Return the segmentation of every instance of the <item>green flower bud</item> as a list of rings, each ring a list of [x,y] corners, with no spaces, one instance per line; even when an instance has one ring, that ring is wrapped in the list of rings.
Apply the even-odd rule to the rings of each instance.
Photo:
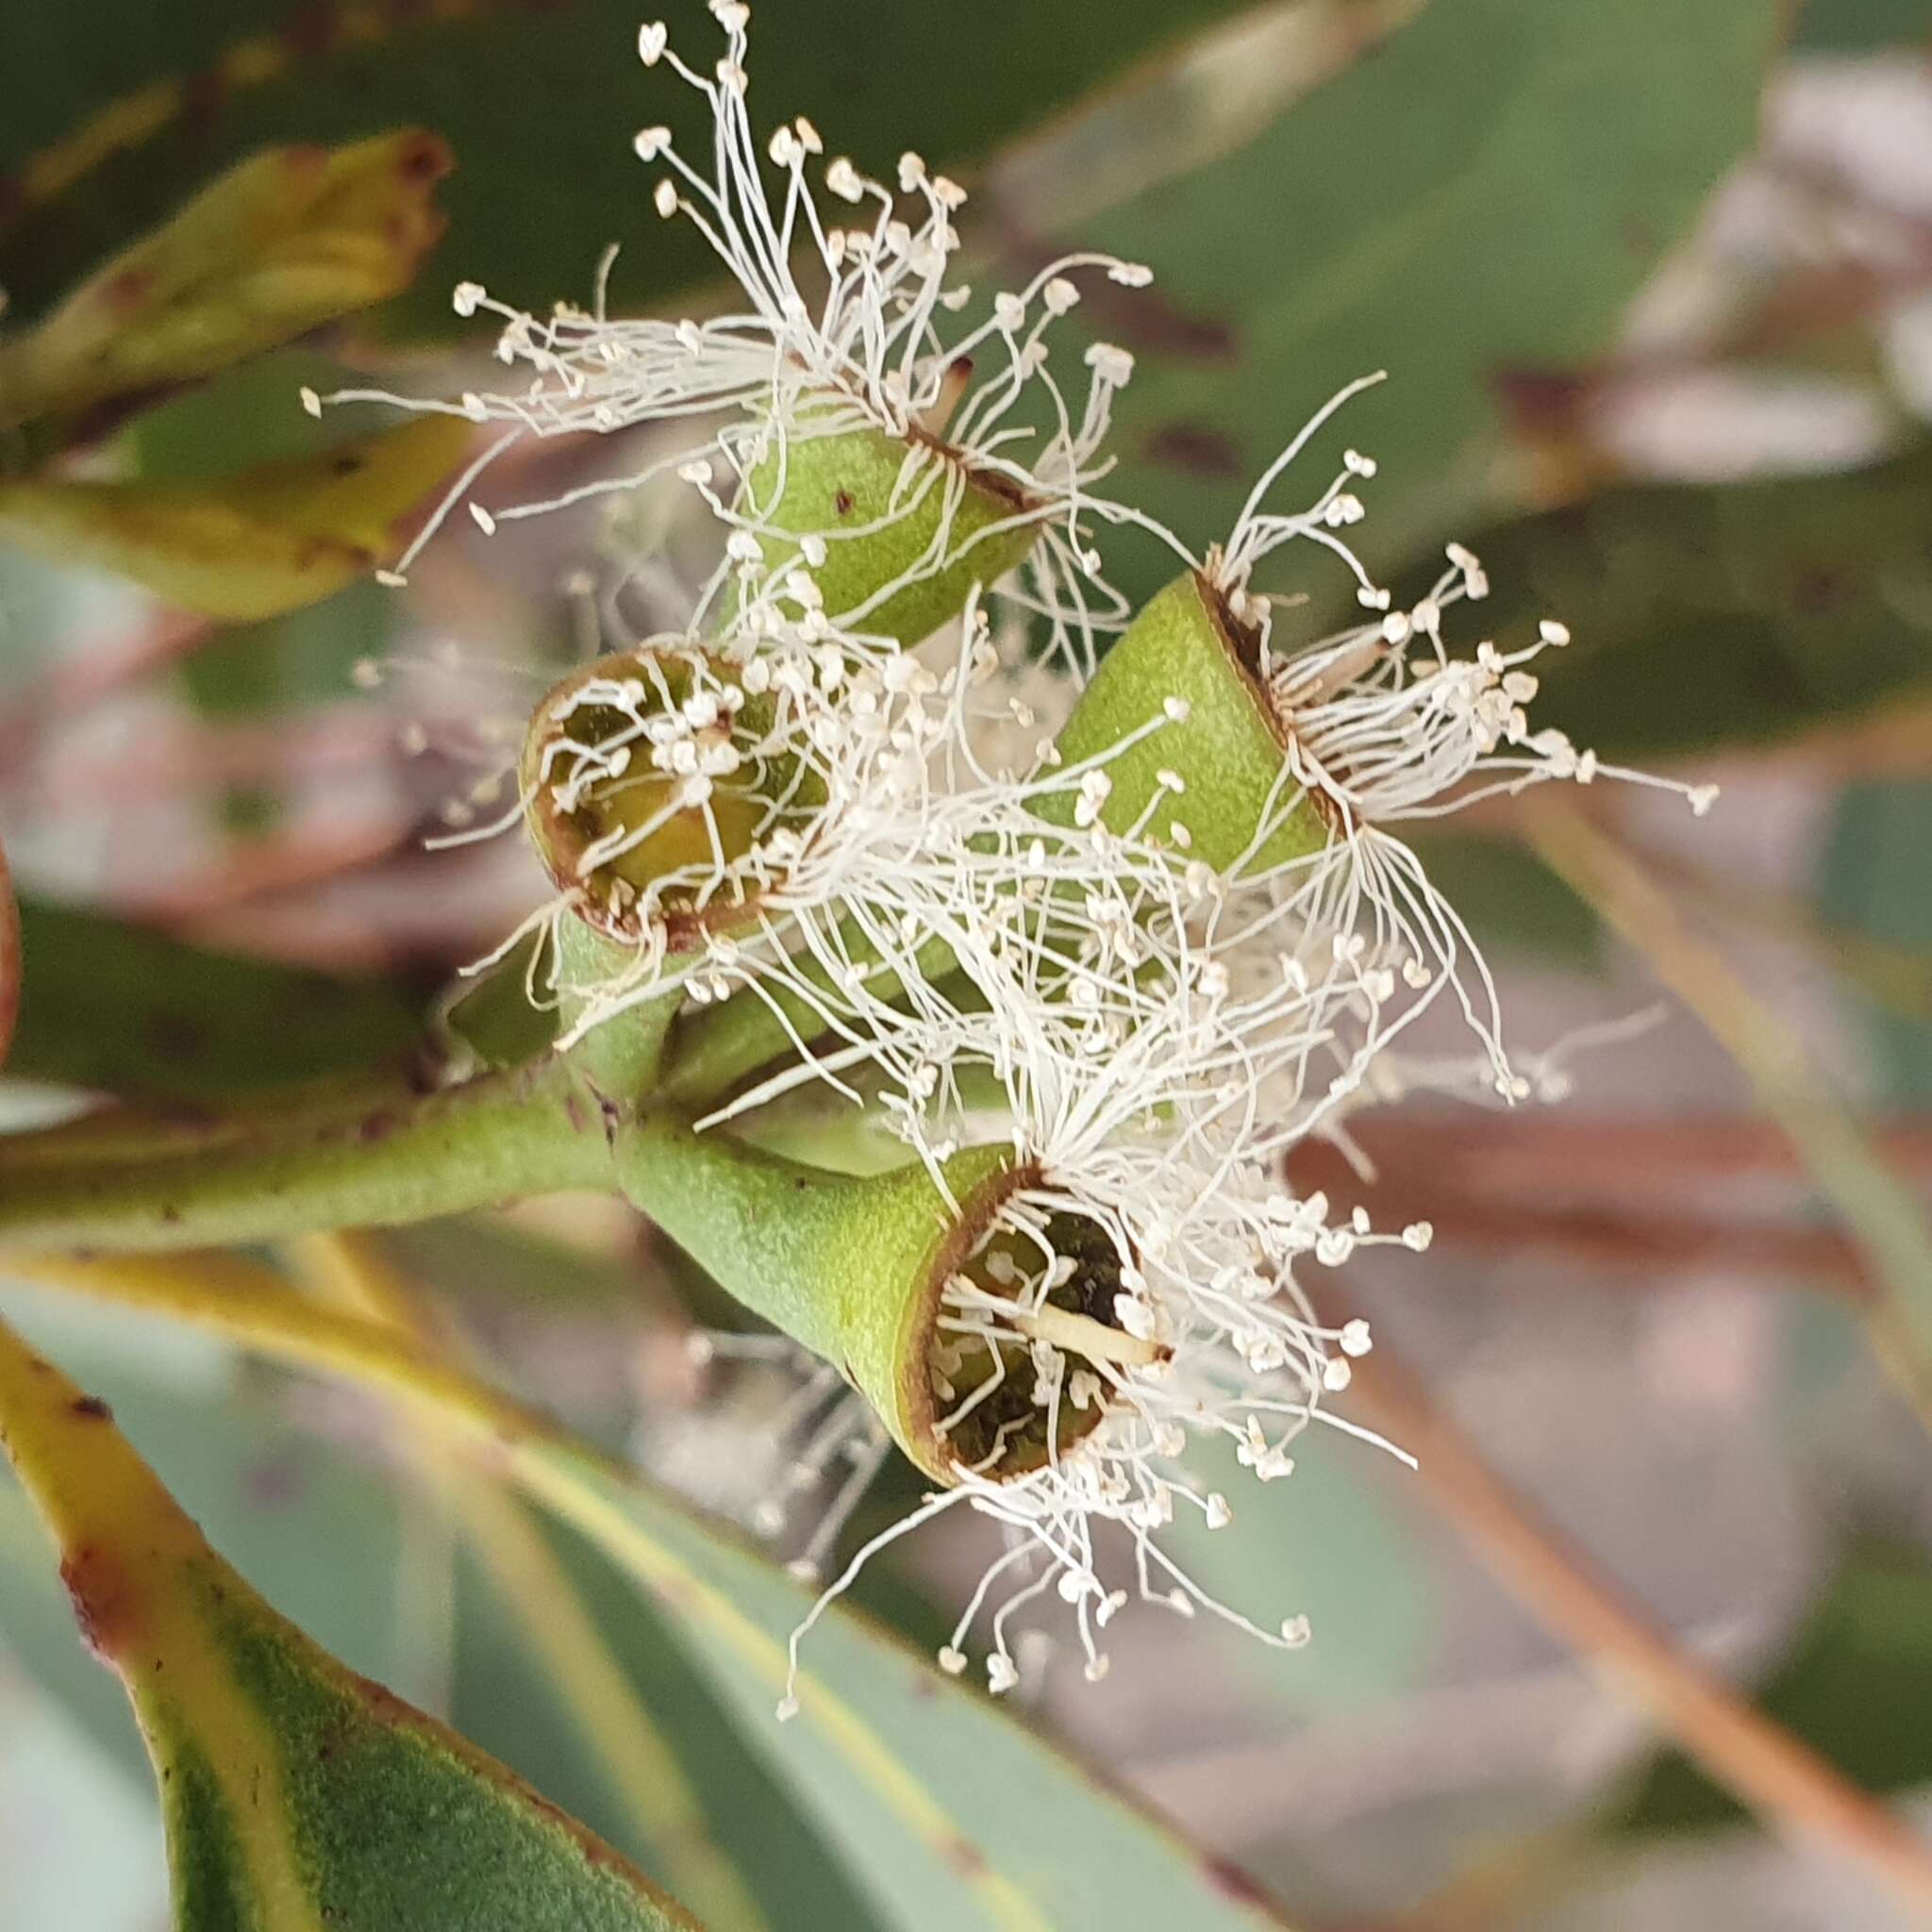
[[[1250,871],[1279,865],[1321,851],[1333,836],[1334,810],[1320,791],[1306,790],[1285,773],[1292,732],[1261,678],[1258,637],[1204,574],[1191,571],[1153,598],[1105,657],[1056,742],[1064,764],[1102,758],[1151,720],[1167,717],[1165,727],[1120,749],[1104,766],[1111,786],[1098,815],[1116,831],[1143,820],[1150,835],[1164,838],[1178,824],[1186,849],[1220,872],[1244,859]],[[1042,814],[1064,824],[1074,815],[1070,798],[1047,800]]]
[[[534,712],[519,761],[519,782],[532,841],[551,877],[588,924],[609,939],[678,952],[693,949],[707,932],[728,931],[754,920],[759,885],[776,875],[774,840],[810,818],[820,789],[776,735],[771,701],[743,690],[741,667],[718,651],[689,645],[646,646],[598,659],[558,683]]]
[[[784,438],[748,475],[739,509],[758,532],[766,568],[775,576],[796,558],[817,583],[827,618],[848,628],[914,645],[959,613],[974,583],[991,584],[1024,559],[1040,533],[1039,507],[1004,474],[971,466],[941,442],[916,430],[904,439],[869,425],[833,433]]]
[[[931,1478],[953,1485],[962,1466],[991,1480],[1014,1480],[1047,1461],[1049,1416],[1062,1454],[1094,1427],[1105,1410],[1105,1394],[1080,1405],[1037,1400],[1034,1368],[1024,1350],[1001,1359],[960,1313],[962,1296],[1037,1294],[1042,1266],[1039,1241],[1005,1210],[1041,1176],[1005,1145],[969,1148],[945,1162],[943,1192],[922,1162],[870,1176],[834,1174],[658,1116],[627,1130],[617,1144],[618,1177],[627,1195],[742,1304],[840,1369],[871,1404],[898,1445]],[[1145,1363],[1165,1353],[1116,1325],[1121,1268],[1111,1238],[1086,1217],[1065,1212],[1049,1217],[1044,1232],[1059,1263],[1038,1308],[1007,1324],[1055,1351],[1068,1375],[1102,1361]]]

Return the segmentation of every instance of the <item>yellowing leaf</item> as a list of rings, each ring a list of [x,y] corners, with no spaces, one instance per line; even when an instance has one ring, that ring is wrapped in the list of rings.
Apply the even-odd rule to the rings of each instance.
[[[108,261],[26,335],[0,347],[0,425],[48,415],[74,416],[113,399],[140,395],[201,377],[402,291],[442,229],[432,191],[450,166],[449,151],[437,136],[406,130],[333,150],[312,144],[266,149],[242,161],[199,193],[168,222]]]
[[[468,441],[467,425],[450,416],[424,416],[366,439],[341,443],[311,457],[253,466],[217,483],[87,482],[38,477],[0,479],[0,533],[57,562],[92,564],[132,578],[172,604],[224,620],[243,621],[270,617],[315,602],[400,554],[406,520],[454,470]]]
[[[7,1255],[5,1273],[20,1282],[167,1317],[392,1399],[584,1538],[656,1601],[684,1651],[770,1770],[893,1924],[927,1932],[1076,1932],[1153,1925],[1196,1932],[1284,1932],[1282,1923],[1244,1876],[1181,1843],[993,1706],[891,1639],[868,1620],[835,1604],[818,1624],[794,1682],[798,1718],[780,1724],[773,1708],[789,1685],[788,1640],[812,1604],[812,1591],[617,1463],[431,1355],[390,1325],[335,1313],[297,1294],[261,1264],[232,1255],[75,1257]]]
[[[179,1932],[232,1927],[244,1932],[672,1932],[696,1924],[619,1856],[451,1731],[341,1666],[273,1609],[216,1554],[117,1429],[108,1412],[0,1324],[0,1437],[62,1550],[62,1576],[90,1643],[125,1682],[160,1783]]]

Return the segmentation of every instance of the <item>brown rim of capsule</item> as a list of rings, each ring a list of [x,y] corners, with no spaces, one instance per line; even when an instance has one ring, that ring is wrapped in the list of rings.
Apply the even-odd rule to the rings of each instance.
[[[636,809],[641,823],[663,808],[670,787],[685,782],[678,774],[656,774],[646,767],[587,781],[579,803],[567,809],[558,797],[557,760],[545,755],[573,740],[593,746],[634,733],[639,720],[615,704],[575,702],[578,692],[592,683],[639,677],[655,661],[676,704],[696,662],[711,666],[721,684],[732,682],[729,665],[697,645],[609,654],[569,674],[545,694],[531,718],[519,761],[518,779],[532,841],[549,875],[587,924],[609,939],[636,945],[647,931],[644,908],[670,952],[692,951],[708,933],[730,930],[755,918],[760,895],[730,870],[775,827],[770,792],[783,793],[768,767],[746,791],[719,787],[705,803],[677,808],[638,845],[585,874],[581,861],[593,845],[622,825],[624,809]],[[703,897],[704,882],[652,896],[652,888],[662,876],[716,861],[723,854],[722,889]],[[735,716],[758,715],[761,702],[748,697]],[[647,740],[634,736],[639,752],[648,752]],[[612,787],[627,803],[615,807]]]
[[[904,427],[904,440],[930,452],[962,473],[973,483],[1009,506],[1015,514],[1043,509],[1046,499],[1030,495],[1007,473],[975,464],[966,453],[945,441],[942,432],[969,390],[974,365],[971,356],[960,356],[949,362],[937,401],[922,417],[908,417]],[[826,387],[846,402],[864,410],[870,407],[867,399],[846,383],[834,378]],[[889,437],[898,433],[868,419],[868,425]],[[796,367],[806,367],[795,355],[790,358]]]
[[[1001,1284],[974,1272],[999,1235],[1001,1212],[1013,1196],[1043,1184],[1042,1169],[1029,1162],[999,1173],[968,1198],[935,1260],[913,1322],[903,1391],[908,1432],[931,1453],[931,1465],[956,1480],[958,1472],[985,1462],[975,1473],[989,1481],[1013,1481],[1047,1465],[1048,1411],[1034,1402],[1031,1360],[1009,1358],[1003,1382],[948,1432],[939,1425],[971,1390],[955,1384],[952,1396],[944,1395],[939,1380],[950,1378],[939,1358],[940,1350],[958,1343],[957,1332],[941,1328],[947,1285],[958,1274],[997,1294]],[[1045,1216],[1056,1255],[1075,1259],[1075,1272],[1037,1315],[1015,1316],[1012,1324],[1024,1338],[1049,1341],[1069,1362],[1058,1407],[1058,1454],[1066,1455],[1100,1424],[1113,1391],[1097,1363],[1149,1367],[1172,1357],[1169,1346],[1132,1336],[1120,1324],[1113,1303],[1122,1287],[1120,1257],[1111,1238],[1097,1221],[1064,1208]],[[1101,1391],[1085,1410],[1074,1408],[1065,1390],[1074,1373],[1084,1367],[1097,1374]],[[1015,1236],[1013,1252],[1038,1258],[1038,1247],[1028,1237]],[[996,1460],[988,1461],[1005,1428],[1004,1445]]]
[[[1222,558],[1218,545],[1209,549],[1204,568],[1194,573],[1201,597],[1224,650],[1244,677],[1257,701],[1257,708],[1285,756],[1293,748],[1297,738],[1293,714],[1283,706],[1262,668],[1260,630],[1239,616],[1228,595],[1216,579]],[[1309,802],[1330,832],[1340,834],[1347,828],[1349,815],[1340,800],[1324,787],[1310,783],[1306,788]]]

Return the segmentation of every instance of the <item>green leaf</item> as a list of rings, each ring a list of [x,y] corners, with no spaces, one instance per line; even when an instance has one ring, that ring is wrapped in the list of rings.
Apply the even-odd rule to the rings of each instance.
[[[131,475],[143,482],[204,482],[230,475],[240,465],[324,456],[343,436],[380,426],[385,412],[367,408],[329,412],[325,421],[311,417],[298,404],[304,387],[326,392],[348,379],[342,365],[310,350],[294,348],[265,354],[141,413],[121,439]],[[353,698],[355,667],[364,659],[380,664],[390,653],[406,607],[374,580],[359,579],[317,603],[257,623],[225,627],[197,644],[181,661],[178,679],[200,714],[212,719],[258,715]],[[256,785],[230,791],[221,803],[231,824],[239,808],[252,808],[272,820],[279,814],[279,800],[272,788]]]
[[[409,1674],[394,1616],[401,1541],[397,1493],[379,1469],[336,1452],[290,1414],[284,1376],[237,1374],[232,1357],[198,1338],[142,1322],[110,1335],[72,1310],[29,1305],[10,1292],[0,1308],[42,1352],[56,1355],[91,1389],[110,1399],[117,1424],[153,1457],[176,1498],[258,1588],[289,1609],[312,1636],[353,1669],[398,1683]],[[75,1642],[73,1610],[46,1559],[45,1537],[25,1496],[0,1473],[0,1637],[45,1691],[144,1786],[148,1763],[124,1693]],[[314,1562],[318,1548],[332,1553],[325,1572]]]
[[[1152,265],[1161,300],[1139,310],[1124,305],[1093,319],[1137,353],[1140,366],[1115,409],[1124,463],[1106,490],[1164,520],[1194,549],[1225,536],[1253,479],[1321,404],[1350,380],[1385,369],[1391,379],[1348,406],[1279,488],[1276,502],[1298,509],[1314,498],[1349,444],[1376,457],[1382,476],[1363,489],[1371,518],[1358,533],[1373,568],[1485,501],[1508,423],[1502,396],[1511,376],[1575,367],[1602,350],[1624,307],[1755,130],[1758,92],[1784,13],[1779,0],[1627,0],[1618,6],[1550,5],[1547,0],[1435,0],[1409,25],[1291,107],[1253,142],[1085,227],[1078,240]],[[1140,569],[1120,568],[1124,587],[1144,596],[1173,566],[1150,552]]]
[[[44,1530],[17,1483],[0,1482],[0,1654],[43,1692],[95,1747],[132,1781],[148,1782],[148,1761],[125,1695],[75,1642],[72,1606],[47,1558]]]
[[[816,1821],[884,1917],[915,1932],[1099,1932],[1132,1924],[1187,1925],[1193,1932],[1279,1932],[1279,1924],[1243,1876],[1193,1852],[977,1694],[837,1604],[809,1635],[797,1682],[799,1716],[782,1724],[773,1715],[787,1680],[787,1641],[811,1607],[812,1593],[738,1541],[483,1387],[427,1361],[386,1326],[332,1316],[275,1288],[254,1289],[233,1270],[202,1282],[192,1261],[16,1262],[21,1278],[128,1307],[145,1307],[378,1391],[441,1425],[495,1471],[594,1544],[661,1608],[678,1641],[802,1812]]]
[[[232,954],[215,953],[81,908],[30,901],[21,909],[26,977],[10,1074],[149,1099],[208,1100],[341,1074],[359,1074],[406,1054],[420,1038],[420,1008],[405,989],[387,981],[352,981]]]
[[[1791,1647],[1759,1686],[1757,1701],[1766,1715],[1783,1724],[1867,1790],[1880,1794],[1920,1788],[1932,1780],[1932,1572],[1923,1552],[1874,1541],[1854,1542]],[[1693,1831],[1741,1822],[1746,1815],[1734,1798],[1673,1750],[1656,1758],[1604,1824],[1618,1835]]]
[[[1923,0],[1807,0],[1798,12],[1792,42],[1794,52],[1860,56],[1898,48],[1924,49],[1932,44],[1932,26]]]
[[[432,192],[450,164],[446,149],[434,137],[408,129],[331,152],[317,146],[275,147],[252,156],[194,195],[172,219],[102,265],[32,329],[0,343],[0,427],[44,416],[79,417],[108,402],[136,398],[207,375],[406,289],[441,227]]]
[[[225,629],[187,656],[180,667],[182,680],[199,713],[211,719],[258,717],[344,698],[352,692],[355,666],[368,658],[380,662],[392,637],[396,601],[384,588],[364,579],[321,602],[274,618]]]
[[[125,457],[128,474],[144,481],[215,482],[244,465],[319,457],[344,437],[375,431],[394,422],[393,410],[383,405],[344,405],[313,416],[302,406],[305,388],[325,394],[358,378],[344,362],[305,344],[270,351],[143,409],[123,432],[116,449]]]
[[[592,1614],[611,1654],[647,1707],[694,1788],[719,1849],[748,1882],[772,1928],[821,1926],[863,1932],[879,1925],[839,1859],[830,1856],[715,1698],[694,1676],[664,1615],[639,1595],[593,1547],[559,1529],[553,1531],[557,1556]],[[452,1720],[464,1731],[612,1841],[626,1846],[634,1835],[626,1794],[616,1790],[551,1686],[531,1666],[527,1641],[502,1606],[498,1586],[466,1564],[460,1575]]]
[[[1366,1708],[1375,1698],[1418,1686],[1440,1626],[1431,1605],[1430,1553],[1411,1518],[1391,1497],[1375,1450],[1339,1439],[1313,1442],[1290,1477],[1263,1486],[1241,1475],[1232,1445],[1218,1445],[1197,1464],[1202,1488],[1226,1490],[1235,1499],[1239,1527],[1212,1532],[1194,1511],[1175,1521],[1172,1554],[1211,1598],[1255,1610],[1307,1615],[1316,1639],[1312,1649],[1286,1657],[1230,1632],[1225,1665],[1258,1705],[1305,1716]]]
[[[1864,1004],[1861,1015],[1869,1022],[1869,1069],[1874,1105],[1910,1111],[1932,1106],[1932,897],[1924,889],[1927,845],[1932,840],[1932,780],[1851,784],[1839,799],[1816,870],[1818,909],[1828,932],[1864,937],[1885,949],[1892,1002]]]
[[[178,1926],[185,1932],[229,1925],[269,1932],[389,1932],[398,1924],[461,1928],[664,1928],[694,1924],[634,1869],[459,1737],[341,1665],[272,1607],[216,1555],[95,1401],[0,1327],[0,1404],[9,1455],[62,1550],[62,1576],[88,1641],[125,1681],[162,1785]]]
[[[468,429],[458,419],[430,414],[377,434],[336,444],[312,458],[258,464],[210,484],[75,481],[47,477],[0,478],[0,533],[50,560],[92,565],[129,576],[172,604],[216,618],[243,621],[271,617],[317,602],[401,554],[405,521],[450,475],[468,447]]]
[[[408,1528],[450,1498],[412,1492],[425,1472],[364,1460],[356,1447],[318,1437],[305,1391],[194,1337],[142,1320],[106,1335],[89,1313],[11,1296],[0,1301],[34,1343],[111,1401],[118,1424],[147,1451],[168,1486],[236,1567],[342,1661],[426,1702],[443,1685],[454,1726],[637,1862],[696,1900],[697,1890],[673,1875],[694,1840],[673,1812],[657,1831],[661,1794],[616,1783],[502,1591],[496,1571],[466,1557],[455,1568],[447,1625],[406,1631],[402,1609],[419,1551],[405,1541]],[[657,1614],[595,1552],[559,1531],[556,1550],[611,1657],[653,1717],[697,1798],[711,1837],[751,1885],[772,1928],[802,1924],[865,1932],[871,1924],[853,1890],[694,1677]],[[57,1706],[144,1787],[148,1765],[124,1695],[75,1645],[73,1619],[26,1500],[0,1475],[0,1656],[8,1650]],[[444,1273],[471,1297],[470,1258],[510,1274],[533,1252],[555,1270],[560,1257],[531,1239],[508,1240],[480,1223],[463,1224],[472,1241]],[[634,1297],[636,1277],[611,1268],[612,1286]],[[706,1921],[727,1932],[736,1922],[712,1906]]]
[[[640,14],[632,0],[579,0],[570,7],[308,5],[307,0],[242,0],[159,14],[143,0],[97,0],[88,8],[8,8],[0,18],[0,278],[21,313],[39,313],[53,292],[154,222],[215,168],[271,140],[341,140],[408,123],[432,129],[451,145],[458,167],[446,191],[450,236],[404,304],[400,319],[412,333],[451,334],[448,289],[467,275],[535,308],[588,290],[598,257],[611,241],[630,242],[610,285],[616,308],[657,304],[715,275],[715,265],[687,225],[659,225],[629,139],[639,125],[662,121],[686,134],[700,121],[692,96],[668,72],[643,73],[635,55]],[[761,126],[802,112],[817,120],[830,147],[883,172],[909,146],[939,165],[964,166],[1193,29],[1235,11],[1241,0],[1112,0],[1106,8],[1042,8],[1033,0],[985,0],[968,8],[907,8],[900,0],[843,0],[833,33],[817,7],[770,7],[754,21],[753,114]],[[701,72],[724,51],[722,34],[692,0],[669,8],[674,41]]]
[[[1932,447],[1857,473],[1709,486],[1659,486],[1613,490],[1574,508],[1508,523],[1467,539],[1484,562],[1493,591],[1468,622],[1497,640],[1527,641],[1541,616],[1561,617],[1575,641],[1539,658],[1535,724],[1560,728],[1611,758],[1641,759],[1790,739],[1825,723],[1841,724],[1932,689]],[[1391,579],[1399,593],[1421,592],[1441,566],[1440,555],[1408,565]]]
[[[4,848],[0,848],[0,1066],[6,1062],[12,1042],[20,1007],[23,962],[21,919]]]
[[[1593,910],[1556,874],[1522,843],[1478,833],[1432,831],[1407,839],[1424,861],[1429,878],[1458,912],[1486,951],[1501,951],[1592,973],[1602,970],[1605,955],[1603,929]]]
[[[562,1024],[557,1008],[534,1006],[528,991],[532,971],[548,940],[541,931],[525,937],[503,959],[475,976],[457,982],[440,1000],[436,1026],[447,1039],[453,1062],[467,1057],[478,1067],[506,1067],[520,1064],[551,1048]]]
[[[614,1485],[580,1462],[552,1466],[551,1505],[629,1569],[675,1614],[679,1641],[803,1811],[813,1819],[884,1910],[917,1932],[983,1932],[990,1926],[1087,1932],[1125,1925],[1185,1925],[1192,1932],[1259,1932],[1280,1924],[1242,1875],[1192,1852],[1001,1713],[854,1613],[826,1616],[807,1640],[798,1689],[801,1715],[781,1725],[772,1712],[785,1683],[785,1642],[809,1608],[812,1595],[774,1566],[654,1493]]]

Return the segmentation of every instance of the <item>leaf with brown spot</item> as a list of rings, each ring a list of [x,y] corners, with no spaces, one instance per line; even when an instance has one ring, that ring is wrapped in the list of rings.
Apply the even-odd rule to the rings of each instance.
[[[314,145],[270,147],[239,163],[186,204],[173,218],[103,264],[32,329],[0,345],[0,426],[55,415],[71,421],[111,402],[148,394],[204,377],[407,288],[443,226],[433,192],[451,165],[448,148],[434,136],[410,128],[333,150]]]
[[[385,1932],[408,1925],[446,1932],[539,1932],[566,1924],[582,1932],[678,1932],[696,1924],[620,1856],[452,1731],[341,1665],[278,1613],[218,1556],[100,1407],[0,1324],[0,1439],[62,1551],[61,1573],[87,1641],[124,1678],[160,1784],[178,1932],[220,1924],[270,1932]]]
[[[36,477],[0,479],[0,528],[14,541],[57,562],[91,564],[130,577],[170,603],[212,617],[238,622],[271,617],[314,603],[400,555],[409,518],[453,472],[468,445],[468,426],[449,416],[424,416],[387,431],[294,460],[255,465],[217,483],[89,482]]]
[[[1071,1932],[1095,1927],[1174,1926],[1191,1932],[1283,1932],[1283,1920],[1209,1874],[1199,1854],[996,1706],[897,1642],[868,1618],[835,1603],[802,1647],[793,1722],[776,1722],[773,1707],[788,1686],[788,1639],[810,1607],[815,1591],[625,1467],[538,1423],[497,1392],[425,1357],[389,1324],[333,1314],[239,1259],[209,1277],[206,1257],[14,1263],[24,1281],[180,1320],[288,1363],[341,1377],[400,1405],[587,1541],[642,1594],[740,1736],[878,1913],[881,1922],[933,1932]],[[777,1914],[778,1924],[833,1923]]]

